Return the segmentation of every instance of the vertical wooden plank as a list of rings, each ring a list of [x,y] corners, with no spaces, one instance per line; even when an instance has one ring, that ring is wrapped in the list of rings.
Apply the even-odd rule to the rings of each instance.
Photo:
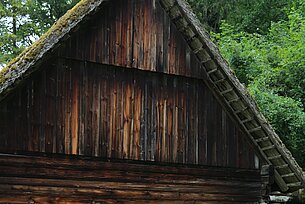
[[[52,108],[52,80],[50,80],[50,69],[46,69],[45,74],[45,85],[44,90],[45,104],[44,103],[45,109],[45,116],[44,114],[45,120],[45,127],[44,125],[45,131],[45,140],[46,138],[45,151],[48,153],[52,153],[52,148],[53,150],[52,143],[53,139],[52,130],[52,123],[51,119],[53,111],[54,111]],[[49,65],[48,68],[51,68],[51,65]]]
[[[147,33],[150,33],[150,46],[149,44],[150,50],[149,49],[150,54],[149,59],[150,61],[149,70],[154,71],[156,71],[156,63],[157,47],[156,42],[157,44],[156,33],[157,24],[156,17],[156,1],[154,0],[151,1],[150,14],[149,12],[150,18],[149,18],[151,21],[149,27],[150,27],[150,31]]]
[[[199,159],[198,163],[202,165],[207,164],[207,100],[205,96],[206,96],[206,88],[205,86],[201,81],[198,93],[199,94],[199,98],[198,103],[200,104],[199,107],[198,115],[199,119],[198,124],[199,122],[199,130],[198,147]]]
[[[184,69],[185,68],[181,65],[182,63],[180,62],[184,60],[181,56],[181,52],[187,44],[185,44],[185,42],[181,34],[173,24],[173,28],[175,31],[176,35],[174,35],[175,39],[174,41],[175,53],[175,74],[180,75],[182,71],[180,71]]]
[[[227,145],[227,140],[228,140],[226,132],[227,132],[226,128],[227,128],[226,122],[227,124],[227,118],[226,114],[224,110],[222,110],[222,114],[221,119],[222,117],[221,130],[222,130],[221,133],[221,138],[220,140],[222,148],[221,147],[222,160],[221,165],[223,166],[227,166],[228,164],[228,159],[227,154],[228,156]]]
[[[151,55],[151,32],[153,31],[151,25],[151,20],[152,16],[151,15],[152,6],[152,1],[145,1],[141,4],[143,4],[143,66],[145,70],[152,70],[150,69]]]
[[[116,37],[116,33],[115,29],[116,29],[115,23],[116,11],[116,7],[113,3],[111,6],[111,12],[109,12],[109,17],[108,22],[109,28],[108,26],[109,32],[109,63],[112,65],[116,64],[115,63],[115,49]]]
[[[65,88],[65,113],[66,117],[65,124],[65,153],[67,154],[71,154],[71,98],[72,90],[71,69],[71,65],[70,63],[65,66],[66,70],[65,83],[66,81]]]
[[[36,81],[35,84],[33,79],[29,80],[28,84],[24,88],[26,100],[25,105],[26,110],[26,114],[27,132],[28,147],[27,150],[30,151],[39,151],[41,148],[42,144],[44,148],[44,143],[41,142],[41,139],[44,138],[45,134],[41,135],[43,127],[42,126],[42,112],[44,109],[41,104],[44,99],[43,96],[43,92],[42,81],[43,75],[39,72],[36,77]],[[35,122],[33,125],[33,121],[37,121],[35,125]],[[36,111],[32,109],[35,107]],[[33,94],[35,91],[35,95]]]
[[[206,96],[205,97],[207,100],[207,105],[206,110],[207,108],[206,123],[208,128],[207,129],[207,164],[209,165],[213,165],[214,157],[215,157],[214,140],[213,130],[215,129],[214,124],[213,118],[210,116],[214,116],[213,105],[213,98],[211,98],[212,96],[210,92],[206,92]]]
[[[10,141],[9,146],[10,151],[16,151],[16,147],[18,146],[17,141],[18,143],[17,136],[18,132],[17,127],[18,126],[14,125],[10,127],[12,129],[12,133],[10,138],[9,141]],[[11,119],[12,124],[17,124],[17,120],[16,115],[18,111],[17,112],[18,103],[17,105],[17,100],[14,100],[11,103],[13,104],[12,113],[12,115],[10,119]],[[18,97],[18,94],[15,94],[15,99]],[[33,94],[33,91],[32,92]]]
[[[57,62],[57,97],[56,95],[57,101],[56,119],[57,123],[56,121],[57,128],[55,129],[57,130],[56,135],[57,142],[56,146],[57,148],[56,152],[62,154],[64,153],[64,133],[63,129],[64,119],[64,105],[63,101],[64,95],[64,69],[62,65],[63,64],[62,60],[58,59]]]
[[[133,25],[133,40],[132,45],[133,43],[133,49],[132,53],[133,55],[133,62],[132,67],[134,68],[138,68],[140,64],[140,50],[142,33],[141,30],[141,21],[142,17],[141,10],[141,2],[137,1],[133,1],[134,6],[133,19],[134,24]]]
[[[101,63],[103,63],[103,52],[104,34],[104,28],[105,30],[103,23],[104,20],[101,20],[106,18],[106,17],[103,12],[103,14],[97,15],[94,20],[96,23],[97,30],[96,33],[96,54],[95,52],[96,58],[96,62]]]
[[[196,85],[194,91],[195,96],[194,115],[195,118],[194,121],[195,124],[194,125],[195,146],[194,150],[195,152],[195,164],[198,164],[199,162],[199,93],[201,90],[200,84],[199,81],[196,81]]]
[[[152,76],[151,93],[152,91],[151,96],[152,96],[151,101],[152,99],[151,108],[152,110],[151,117],[151,154],[150,160],[155,161],[157,158],[157,120],[158,117],[157,112],[158,107],[157,103],[157,101],[156,82]]]
[[[166,77],[162,77],[163,84],[162,82],[161,99],[162,103],[161,110],[161,161],[167,161],[167,147],[168,149],[167,142],[167,99],[167,79]]]
[[[103,36],[104,37],[103,40],[103,63],[108,64],[109,64],[110,60],[110,36],[111,32],[110,27],[111,20],[110,22],[109,12],[111,12],[112,8],[113,7],[109,6],[110,7],[109,9],[105,9],[104,12],[105,18],[103,20],[103,27],[104,31]]]
[[[179,106],[179,95],[177,81],[179,80],[176,78],[174,78],[173,85],[173,89],[174,97],[173,95],[174,100],[173,105],[173,127],[172,146],[172,161],[175,163],[179,162],[178,161],[178,143],[179,125],[179,117],[178,117],[180,113]]]
[[[76,65],[74,69],[72,69],[72,100],[71,127],[71,143],[72,149],[71,153],[76,155],[77,153],[78,155],[78,145],[79,125],[79,83],[79,78],[77,72],[78,71]]]
[[[147,91],[146,83],[146,79],[145,74],[149,75],[147,74],[149,73],[141,73],[140,83],[141,95],[141,104],[140,123],[140,160],[145,160],[147,152],[147,95],[146,91]]]
[[[124,88],[125,82],[124,84],[124,79],[126,76],[126,74],[122,75],[121,75],[119,82],[118,97],[118,101],[117,105],[118,109],[118,120],[117,125],[118,123],[118,130],[117,128],[118,134],[117,134],[118,136],[118,158],[123,159],[123,139],[124,133],[123,135],[124,125],[124,116],[123,112],[124,108]]]
[[[155,160],[157,161],[161,161],[161,135],[162,119],[161,121],[162,115],[162,96],[161,98],[162,89],[160,84],[156,84],[160,81],[154,80],[155,94],[156,98],[155,96],[156,104],[155,103],[156,108],[155,117],[156,122],[155,126],[156,128],[156,132],[155,145],[156,143],[155,150]]]
[[[131,3],[130,2],[122,1],[120,10],[121,12],[121,36],[120,43],[121,41],[120,48],[120,53],[121,51],[120,60],[119,58],[120,63],[119,64],[124,67],[127,67],[128,65],[128,60],[129,60],[127,56],[127,46],[128,26],[128,22],[131,20],[128,18],[129,8]]]
[[[108,153],[107,146],[108,141],[107,137],[108,131],[107,132],[108,124],[108,111],[110,111],[106,108],[108,108],[108,100],[107,89],[108,85],[107,80],[107,72],[105,73],[104,74],[101,82],[102,86],[102,122],[102,136],[101,141],[102,139],[101,148],[101,156],[105,158],[108,156],[107,151]]]
[[[0,148],[2,152],[8,151],[8,141],[6,140],[10,137],[8,137],[9,131],[8,126],[9,128],[9,116],[8,101],[7,99],[3,99],[5,100],[1,101],[0,112],[0,129],[2,130],[0,133],[0,139],[2,142],[2,144]],[[22,99],[24,100],[23,106],[24,112],[24,117],[26,117],[26,109],[27,111],[26,104],[27,99],[26,95],[26,91],[22,91],[22,95],[23,95]],[[24,135],[27,137],[30,137],[26,135],[27,131],[27,126],[26,122],[24,125],[25,125]],[[29,148],[28,147],[26,142],[25,144],[25,149]],[[25,142],[27,141],[23,141]]]
[[[95,74],[93,65],[90,63],[86,63],[85,65],[85,69],[87,69],[87,78],[85,86],[85,90],[86,102],[84,105],[86,109],[85,132],[85,155],[92,155],[94,149],[93,146],[94,139],[93,138],[93,125],[92,127],[93,122],[92,117],[93,119],[93,111],[92,107],[93,99],[93,77]]]
[[[135,73],[132,73],[131,82],[131,118],[130,116],[131,120],[130,137],[130,146],[129,154],[130,152],[129,158],[133,159],[135,158],[134,154],[135,156],[134,138],[135,120],[135,87],[136,83],[135,82],[135,76],[133,74]]]
[[[156,71],[161,72],[165,71],[164,70],[164,53],[163,34],[163,26],[164,12],[158,0],[156,3],[156,8],[155,12],[156,20],[155,18],[156,24],[156,65]]]
[[[131,125],[131,118],[130,114],[131,110],[131,87],[130,80],[128,80],[127,82],[126,80],[124,99],[124,137],[123,142],[124,140],[123,151],[123,158],[129,158],[130,143]]]
[[[134,151],[133,158],[137,160],[139,159],[140,155],[140,131],[141,113],[141,91],[139,82],[135,82],[135,92],[134,115],[134,138],[133,145]]]
[[[47,138],[46,133],[46,127],[45,129],[46,121],[45,117],[46,113],[46,95],[45,97],[46,91],[46,70],[42,70],[41,75],[41,81],[39,89],[37,86],[39,84],[37,83],[33,80],[31,82],[28,95],[29,99],[28,103],[29,109],[29,116],[31,116],[31,119],[29,119],[29,124],[30,130],[33,135],[32,141],[31,141],[33,145],[31,151],[38,151],[45,152],[46,138]],[[33,108],[34,100],[38,100],[40,100],[36,102],[39,104],[39,117],[38,126],[40,127],[35,127],[33,123],[35,115]],[[36,99],[33,96],[33,92],[35,89],[39,90],[40,89],[39,93],[39,97]],[[36,86],[37,88],[34,87]]]
[[[111,138],[111,158],[117,158],[117,152],[118,146],[117,148],[118,143],[117,126],[117,118],[118,112],[117,105],[118,87],[117,75],[116,74],[114,69],[113,74],[113,87],[111,91],[111,96],[112,94],[111,101],[111,121],[110,119],[112,129],[111,132],[110,136]]]
[[[134,22],[135,18],[134,13],[134,9],[135,5],[134,0],[131,0],[131,3],[128,3],[127,10],[127,17],[125,22],[127,22],[127,37],[126,46],[127,54],[126,52],[127,62],[127,67],[133,67],[134,59],[133,49],[134,41]]]
[[[191,70],[191,65],[192,67],[191,60],[191,56],[192,52],[188,46],[186,46],[185,53],[186,51],[185,60],[185,75],[183,76],[190,76]]]
[[[20,116],[20,131],[22,134],[20,135],[22,140],[21,142],[22,142],[21,150],[28,151],[27,146],[27,141],[29,137],[29,135],[27,135],[27,126],[28,124],[26,116],[27,116],[27,110],[26,105],[27,97],[26,93],[27,93],[25,88],[23,88],[20,92],[20,102],[19,106]],[[3,136],[7,134],[9,125],[6,121],[7,116],[4,115],[8,113],[6,102],[1,102],[0,108],[1,112],[0,117],[0,121],[2,122],[2,126],[1,124],[0,128],[2,130],[0,134],[0,140],[3,141],[3,145],[5,146],[6,145],[4,141],[5,141],[4,137],[1,138],[1,134]],[[36,109],[38,109],[37,107],[36,105]]]
[[[114,121],[113,123],[114,118],[114,114],[115,108],[113,103],[114,99],[114,92],[113,94],[114,88],[114,79],[113,72],[109,72],[111,73],[110,80],[111,80],[109,84],[108,85],[108,92],[109,100],[107,105],[108,105],[107,109],[109,110],[108,113],[108,119],[109,121],[107,129],[108,128],[107,134],[108,138],[107,142],[108,146],[107,151],[108,149],[107,157],[110,158],[111,158],[113,154],[112,154],[114,150],[113,145],[113,127]]]
[[[180,68],[177,66],[176,65],[176,61],[179,59],[176,59],[176,42],[178,33],[175,28],[173,24],[171,23],[169,23],[169,28],[170,26],[169,33],[169,38],[168,40],[169,44],[168,65],[168,70],[170,74],[175,74],[177,73],[176,69]]]
[[[162,156],[162,150],[161,152],[162,146],[162,136],[163,122],[162,120],[163,116],[162,112],[163,108],[163,87],[162,89],[163,84],[158,84],[157,86],[158,88],[156,92],[156,130],[157,131],[156,138],[156,161],[163,161],[161,160]],[[156,81],[156,83],[160,83],[160,81]]]
[[[132,66],[133,68],[137,68],[139,63],[138,62],[140,45],[139,38],[139,21],[140,17],[139,6],[139,2],[137,1],[133,1],[133,11],[132,16],[133,20],[132,29]]]
[[[228,148],[228,155],[229,159],[228,164],[229,167],[236,167],[237,159],[236,148],[237,146],[236,133],[235,129],[234,124],[231,120],[228,120],[227,123],[227,129],[226,127],[227,133],[227,137],[229,138],[227,142]]]
[[[166,157],[167,157],[166,161],[169,162],[173,162],[173,139],[173,123],[174,97],[176,97],[172,94],[174,94],[173,85],[173,78],[170,78],[170,80],[168,80],[167,89],[167,109],[166,107],[167,112],[166,117],[167,123],[166,145]]]
[[[166,13],[164,16],[163,14],[163,65],[164,67],[163,72],[166,73],[170,73],[169,67],[170,68],[169,64],[170,54],[170,37],[171,29],[170,20],[167,15]]]
[[[187,143],[187,151],[188,155],[187,156],[188,160],[187,163],[192,164],[196,163],[195,162],[195,148],[196,150],[195,141],[195,115],[194,110],[196,97],[195,99],[195,83],[189,79],[188,79],[187,83],[188,97],[187,110],[188,108],[188,139],[186,145]],[[192,84],[193,86],[189,85]]]
[[[101,154],[101,148],[100,150],[101,144],[101,137],[100,139],[101,133],[101,117],[101,95],[100,97],[101,89],[100,77],[99,72],[101,71],[97,69],[96,72],[94,81],[93,92],[93,99],[94,97],[93,104],[93,113],[94,111],[93,119],[93,123],[94,123],[93,127],[94,143],[93,142],[94,148],[94,152],[93,156],[100,156]]]
[[[87,108],[86,106],[87,102],[87,98],[86,93],[87,93],[86,89],[87,85],[88,77],[86,62],[82,63],[79,63],[80,69],[80,81],[79,79],[80,85],[80,93],[81,91],[80,98],[79,111],[80,115],[79,118],[79,135],[78,148],[78,152],[80,155],[84,155],[85,153],[85,137],[87,134],[86,135],[87,119]]]
[[[103,144],[104,140],[103,135],[104,137],[103,121],[104,117],[103,112],[104,112],[103,107],[104,103],[103,96],[103,88],[104,90],[103,83],[103,78],[101,72],[99,72],[98,77],[98,100],[99,110],[97,113],[99,118],[98,125],[99,130],[98,133],[98,143],[96,148],[97,148],[99,158],[100,157],[105,157],[105,155],[103,153]]]
[[[152,119],[152,97],[151,78],[153,77],[150,77],[146,79],[145,88],[145,106],[144,104],[145,112],[145,118],[144,116],[145,124],[145,132],[144,134],[146,135],[145,148],[145,160],[151,160],[152,156],[151,145],[152,147],[152,128],[153,124]]]
[[[186,126],[187,126],[186,115],[186,95],[183,82],[184,83],[183,79],[179,79],[179,90],[180,94],[179,99],[179,107],[180,111],[179,118],[179,127],[178,146],[178,159],[179,163],[185,163],[185,145],[187,133]]]
[[[88,57],[87,60],[92,62],[96,62],[96,45],[97,31],[97,27],[96,22],[90,21],[87,24],[91,32],[89,32],[88,36],[90,36],[90,38],[87,45],[88,46],[88,50],[89,52],[87,53]]]
[[[123,65],[122,58],[122,39],[121,41],[122,35],[122,16],[123,8],[124,10],[122,3],[124,1],[118,1],[116,2],[115,19],[115,49],[114,47],[115,53],[115,63],[113,64],[120,66],[118,65]]]
[[[216,142],[215,140],[216,146],[216,164],[217,166],[221,166],[223,162],[223,155],[224,157],[223,151],[222,153],[223,147],[222,128],[222,110],[221,106],[217,103],[216,108],[216,114],[215,112],[216,118],[215,120],[216,124],[215,130],[216,136]]]

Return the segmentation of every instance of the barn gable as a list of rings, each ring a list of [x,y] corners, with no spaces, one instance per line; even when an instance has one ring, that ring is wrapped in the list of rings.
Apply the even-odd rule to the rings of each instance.
[[[228,138],[227,142],[232,142],[232,135],[236,136],[235,141],[246,139],[251,142],[251,148],[247,147],[248,143],[241,141],[239,145],[246,149],[254,148],[261,161],[275,166],[275,178],[282,191],[292,191],[304,186],[304,176],[301,169],[262,115],[244,87],[238,81],[190,9],[183,0],[137,1],[125,10],[123,5],[128,1],[119,1],[115,5],[109,1],[97,1],[83,0],[55,24],[48,33],[11,63],[1,73],[0,100],[5,101],[15,87],[19,95],[16,106],[24,100],[30,100],[34,97],[22,97],[24,93],[18,87],[24,77],[31,81],[25,90],[36,90],[43,95],[47,88],[46,76],[53,76],[60,81],[71,81],[61,85],[68,94],[71,90],[70,98],[60,100],[61,105],[70,100],[71,106],[68,112],[73,120],[73,114],[77,115],[86,108],[90,112],[92,121],[96,121],[93,108],[94,97],[101,98],[105,103],[103,108],[109,107],[111,111],[128,119],[130,113],[123,108],[111,110],[120,101],[133,101],[133,107],[130,111],[142,110],[143,116],[135,114],[131,123],[136,124],[132,131],[134,135],[142,135],[141,123],[134,123],[146,117],[155,115],[163,126],[158,130],[160,137],[160,149],[164,144],[169,144],[178,151],[179,147],[164,137],[166,130],[171,137],[179,137],[179,119],[188,121],[183,129],[190,130],[189,135],[197,135],[192,130],[200,130],[192,126],[202,119],[190,115],[184,118],[183,111],[185,107],[191,107],[187,112],[196,112],[211,118],[216,115],[213,121],[218,121],[218,124],[204,122],[205,126],[214,127],[216,133],[209,134],[210,143],[201,143],[193,139],[183,144],[198,147],[198,151],[192,150],[189,154],[191,158],[183,156],[181,161],[178,154],[172,157],[170,152],[158,152],[159,159],[151,158],[153,154],[144,151],[145,158],[150,154],[149,160],[172,162],[176,159],[180,163],[189,163],[198,164],[200,160],[204,160],[204,153],[200,151],[200,144],[205,145],[212,152],[222,152],[225,146],[217,146],[213,147],[214,143],[221,143],[223,137]],[[80,133],[74,130],[84,131],[93,124],[81,124],[81,116],[76,116],[78,122],[62,121],[71,124],[70,129],[65,129],[71,140],[62,139],[63,146],[68,143],[68,148],[49,146],[47,137],[52,137],[55,132],[46,132],[51,129],[45,128],[45,144],[32,144],[31,149],[26,150],[60,153],[94,155],[103,154],[93,147],[95,143],[89,143],[90,150],[86,150],[88,142],[74,139]],[[98,76],[105,78],[100,83],[110,83],[116,95],[107,94],[110,90],[100,90],[101,85],[96,87],[86,88],[87,81],[92,79],[99,81]],[[204,161],[207,165],[220,166],[228,166],[229,159],[220,157]],[[112,148],[105,153],[109,158],[113,155],[124,158],[124,145],[120,147],[120,142],[115,139],[108,138],[111,143],[117,143],[122,150],[121,154]],[[136,137],[135,148],[142,144],[147,147],[147,138]],[[156,108],[149,112],[140,105],[142,101]],[[150,100],[145,94],[149,89],[159,101]],[[119,129],[113,127],[108,130],[110,135],[121,134]],[[128,159],[140,159],[142,150],[132,154]],[[91,107],[75,106],[78,101],[91,104]],[[233,167],[254,168],[254,161],[249,167],[234,163]],[[241,160],[248,158],[254,158],[253,152],[249,151]],[[54,90],[49,96],[51,100],[57,93],[52,85],[49,90]],[[118,125],[121,121],[113,121],[109,115],[109,123]],[[152,79],[162,82],[160,87],[155,84]],[[45,100],[44,104],[51,109],[52,104]],[[46,122],[44,127],[50,127],[55,124]],[[34,84],[37,79],[46,84]],[[94,91],[91,95],[86,92],[90,89]],[[170,118],[171,125],[163,118]],[[94,138],[95,132],[87,132]],[[124,72],[121,67],[131,68]],[[177,75],[178,79],[173,79],[171,75]],[[50,113],[46,113],[45,119],[49,118]],[[172,92],[164,93],[163,88]],[[112,69],[107,68],[106,65],[112,65]],[[155,72],[147,75],[145,71]],[[128,19],[126,25],[122,19]],[[83,149],[74,144],[83,145]],[[40,72],[41,67],[48,67]],[[42,117],[38,114],[32,118]],[[40,103],[40,111],[44,110]],[[227,146],[235,146],[235,142]],[[127,127],[126,132],[132,132]],[[168,106],[171,111],[165,110]],[[122,124],[122,133],[125,130]],[[85,86],[84,92],[80,91]],[[204,98],[210,98],[209,102]],[[238,154],[239,150],[232,155]],[[51,81],[55,78],[49,77]],[[185,150],[189,151],[186,145]],[[77,70],[73,72],[68,70]],[[140,70],[145,72],[136,72]]]

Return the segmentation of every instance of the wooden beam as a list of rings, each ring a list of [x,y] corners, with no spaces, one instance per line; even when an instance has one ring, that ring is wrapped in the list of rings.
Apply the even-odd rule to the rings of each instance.
[[[274,171],[275,178],[279,187],[280,188],[282,192],[284,192],[288,191],[289,187],[288,186],[281,176],[280,175],[276,169]]]

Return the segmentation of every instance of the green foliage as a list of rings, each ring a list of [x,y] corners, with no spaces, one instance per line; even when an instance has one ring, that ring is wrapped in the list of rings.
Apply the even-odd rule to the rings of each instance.
[[[252,33],[258,33],[262,34],[267,33],[269,28],[270,28],[271,22],[276,22],[282,19],[287,19],[287,16],[285,10],[290,9],[294,2],[294,0],[257,0],[253,1],[245,0],[188,0],[188,1],[201,21],[208,27],[215,32],[219,32],[220,25],[222,20],[226,20],[230,24],[234,26],[237,30]]]
[[[292,153],[296,159],[299,163],[304,169],[305,161],[305,148],[304,150],[305,140],[304,136],[305,134],[305,114],[303,111],[302,104],[294,99],[287,97],[281,96],[265,88],[265,87],[261,81],[257,81],[249,86],[250,93],[256,100],[262,112],[267,118],[267,119],[272,125],[272,126],[281,138],[284,143]]]
[[[220,26],[221,32],[213,34],[214,39],[219,45],[222,53],[235,71],[241,82],[247,85],[251,93],[256,100],[261,110],[273,126],[285,144],[292,152],[294,156],[303,167],[305,167],[305,113],[304,111],[305,105],[305,17],[304,12],[305,4],[299,4],[298,10],[293,7],[287,12],[287,19],[272,23],[269,30],[266,34],[249,33],[242,31],[224,21]]]
[[[0,67],[5,64],[17,55],[26,47],[30,45],[41,35],[46,32],[48,28],[70,8],[76,4],[80,0],[0,0]]]

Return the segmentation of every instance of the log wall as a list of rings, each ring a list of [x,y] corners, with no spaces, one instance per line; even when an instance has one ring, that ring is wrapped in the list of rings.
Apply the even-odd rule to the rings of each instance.
[[[46,156],[32,156],[0,155],[0,203],[35,203],[258,203],[261,198],[261,187],[260,174],[258,170],[247,170],[224,168],[200,167],[181,165],[169,165],[150,163],[115,160],[107,161],[99,159],[76,157],[67,157],[50,155]]]
[[[0,113],[1,129],[0,138],[2,143],[0,151],[29,151],[72,154],[127,159],[220,166],[226,166],[244,168],[255,168],[253,150],[245,140],[243,134],[222,108],[213,95],[205,85],[202,80],[129,69],[73,60],[61,59],[45,65],[45,69],[35,75],[10,97],[1,103]]]

